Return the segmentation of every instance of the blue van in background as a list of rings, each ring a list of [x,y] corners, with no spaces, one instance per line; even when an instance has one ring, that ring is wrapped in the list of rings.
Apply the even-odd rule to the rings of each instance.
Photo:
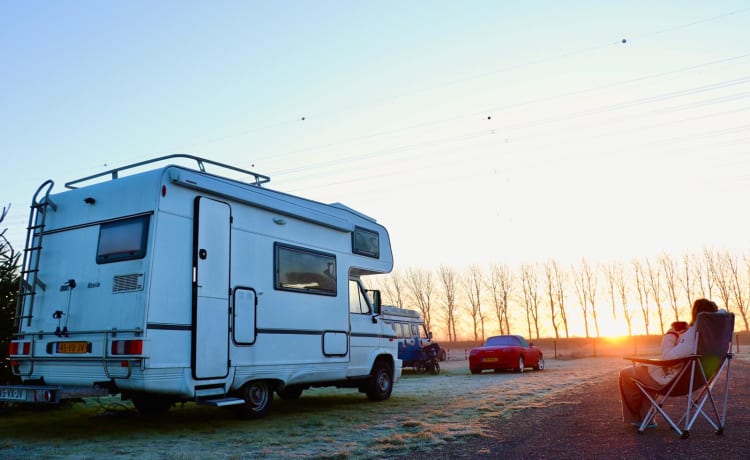
[[[396,333],[398,342],[398,358],[402,360],[404,367],[413,366],[421,357],[421,348],[432,344],[432,333],[427,330],[421,314],[415,310],[383,305],[381,310],[382,316],[382,320],[393,328]],[[439,348],[438,358],[442,361],[446,359],[446,350]]]

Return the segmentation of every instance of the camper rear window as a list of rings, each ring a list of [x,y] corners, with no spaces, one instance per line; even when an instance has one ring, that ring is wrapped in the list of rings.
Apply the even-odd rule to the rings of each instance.
[[[353,253],[375,258],[379,258],[379,237],[378,233],[359,227],[355,227],[354,231],[352,234],[352,249]]]
[[[96,259],[97,264],[102,264],[126,260],[139,259],[144,257],[146,253],[146,249],[147,235],[149,223],[149,215],[139,216],[140,217],[131,218],[105,223],[100,225],[97,254]]]
[[[283,245],[276,243],[275,248],[275,289],[327,295],[336,295],[336,256],[311,250]]]

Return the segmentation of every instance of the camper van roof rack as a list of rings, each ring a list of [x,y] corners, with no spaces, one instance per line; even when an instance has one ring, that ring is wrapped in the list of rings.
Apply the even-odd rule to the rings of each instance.
[[[233,171],[252,176],[254,180],[249,184],[259,186],[270,181],[270,177],[265,175],[211,160],[187,154],[173,154],[147,160],[116,168],[75,180],[66,183],[65,187],[69,189],[75,189],[77,184],[110,175],[112,180],[117,179],[122,171],[139,167],[149,164],[158,162],[174,158],[179,158],[193,160],[197,162],[198,167],[201,172],[206,172],[205,165],[208,164]]]

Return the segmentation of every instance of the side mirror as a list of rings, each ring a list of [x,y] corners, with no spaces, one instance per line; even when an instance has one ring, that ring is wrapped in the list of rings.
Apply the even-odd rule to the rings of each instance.
[[[378,315],[381,314],[381,294],[379,290],[371,290],[372,298],[371,298],[373,306],[373,312]]]

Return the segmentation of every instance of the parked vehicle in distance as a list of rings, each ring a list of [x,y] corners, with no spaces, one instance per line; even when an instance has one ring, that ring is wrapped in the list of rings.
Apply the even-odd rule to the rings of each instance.
[[[444,361],[447,357],[446,350],[441,347],[436,342],[432,340],[432,332],[428,331],[424,321],[420,313],[415,310],[392,306],[382,305],[382,318],[385,323],[390,325],[396,333],[398,344],[398,358],[401,359],[404,367],[413,366],[423,360],[423,349],[427,347],[434,346],[439,361]]]
[[[536,370],[544,370],[544,360],[542,351],[531,343],[527,342],[523,337],[516,335],[501,335],[488,338],[483,346],[474,348],[469,353],[469,367],[472,374],[477,374],[484,370],[514,370],[518,372],[524,372],[525,368],[530,367]]]

